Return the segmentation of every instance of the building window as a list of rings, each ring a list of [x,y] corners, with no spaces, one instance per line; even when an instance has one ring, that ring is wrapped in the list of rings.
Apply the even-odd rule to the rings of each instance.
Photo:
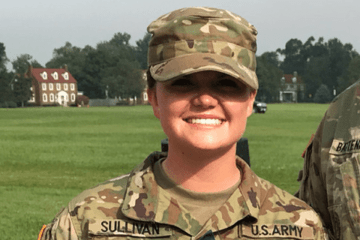
[[[75,102],[76,98],[76,96],[73,92],[71,95],[71,102]]]
[[[75,89],[75,84],[73,83],[71,83],[70,86],[71,91],[74,91]]]
[[[68,72],[63,73],[62,75],[65,80],[69,80],[69,76]]]
[[[56,83],[56,90],[60,91],[61,90],[61,86],[60,83]]]
[[[55,72],[51,74],[54,79],[54,80],[58,80],[58,74],[59,73]]]
[[[48,101],[47,98],[47,94],[45,93],[43,93],[43,102],[47,102]]]
[[[49,83],[49,90],[53,90],[54,89],[53,84],[54,83]]]
[[[67,93],[65,96],[65,101],[69,101],[69,98]]]
[[[63,88],[66,92],[68,89],[68,84],[66,83],[63,84]]]
[[[42,90],[46,91],[44,90],[48,89],[46,87],[46,83],[42,83]]]
[[[49,97],[50,95],[50,102],[54,102],[54,94],[52,93],[50,93]]]
[[[47,74],[44,70],[44,72],[40,73],[40,76],[44,79],[42,80],[47,80]]]
[[[144,101],[148,101],[148,96],[146,92],[144,94],[143,92],[143,97]]]

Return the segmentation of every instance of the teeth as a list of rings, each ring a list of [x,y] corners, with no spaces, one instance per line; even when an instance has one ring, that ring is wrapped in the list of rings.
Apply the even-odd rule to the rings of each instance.
[[[190,119],[189,122],[195,124],[213,125],[219,125],[223,122],[221,120],[217,119]]]

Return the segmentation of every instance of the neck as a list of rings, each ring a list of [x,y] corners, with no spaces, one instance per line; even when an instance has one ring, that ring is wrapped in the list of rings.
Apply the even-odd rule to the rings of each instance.
[[[163,166],[165,172],[172,180],[186,189],[198,192],[218,192],[229,188],[236,184],[240,178],[240,172],[236,165],[236,146],[235,144],[226,149],[218,150],[207,150],[197,149],[189,151],[189,148],[179,148],[179,146],[172,148],[169,142],[169,150],[167,159],[164,161]]]

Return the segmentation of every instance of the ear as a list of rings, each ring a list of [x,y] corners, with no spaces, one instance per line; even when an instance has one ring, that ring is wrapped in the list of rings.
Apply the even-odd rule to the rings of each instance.
[[[154,116],[159,119],[160,119],[160,115],[158,103],[156,95],[156,86],[152,87],[154,88],[149,89],[149,88],[147,89],[148,99],[149,103],[152,105]]]
[[[253,111],[253,106],[257,92],[255,89],[253,92],[252,90],[249,94],[248,104],[249,104],[247,108],[247,117],[250,117]]]

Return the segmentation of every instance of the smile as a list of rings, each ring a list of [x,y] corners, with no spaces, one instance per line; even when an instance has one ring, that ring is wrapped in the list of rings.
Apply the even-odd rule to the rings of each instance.
[[[185,119],[186,122],[194,124],[213,125],[218,125],[222,124],[223,120],[219,119],[204,119],[192,118],[190,119]]]

